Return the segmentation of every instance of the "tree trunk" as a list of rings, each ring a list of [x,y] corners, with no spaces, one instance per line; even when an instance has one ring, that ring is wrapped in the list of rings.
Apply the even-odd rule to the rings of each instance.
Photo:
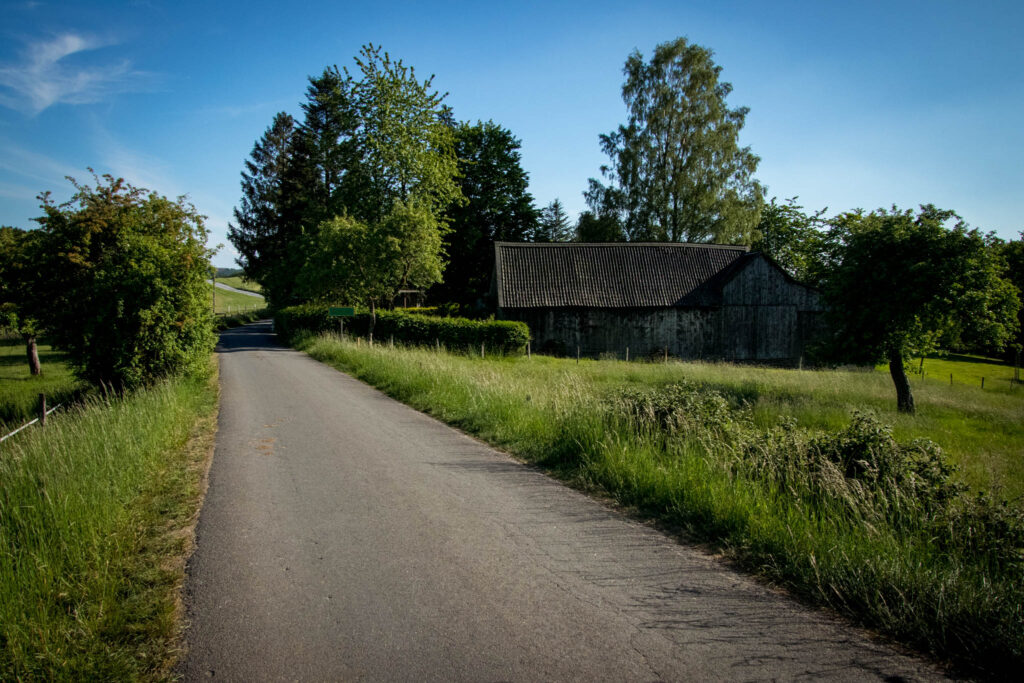
[[[371,319],[369,329],[369,335],[371,340],[374,331],[376,319],[376,308],[374,299],[370,299],[369,303],[370,305]]]
[[[910,383],[904,369],[902,355],[898,349],[894,349],[889,351],[889,370],[897,391],[897,403],[898,411],[902,413],[915,414],[915,406]]]
[[[26,347],[26,353],[30,370],[31,376],[37,376],[42,374],[40,360],[39,360],[36,337],[33,335],[24,334],[23,337]]]

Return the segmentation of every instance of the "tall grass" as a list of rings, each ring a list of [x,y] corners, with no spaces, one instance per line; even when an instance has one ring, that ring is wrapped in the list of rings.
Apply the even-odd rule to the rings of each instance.
[[[585,487],[594,487],[719,547],[738,562],[816,603],[824,604],[910,644],[988,674],[1007,675],[1024,663],[1024,562],[1019,511],[968,495],[932,445],[895,441],[877,421],[866,418],[851,426],[852,409],[868,409],[888,421],[895,403],[885,377],[867,373],[806,372],[694,364],[636,364],[516,358],[481,360],[424,350],[357,347],[326,337],[300,339],[298,347],[385,390],[390,394]],[[965,424],[1002,430],[1005,447],[1020,446],[1020,406],[1008,397],[924,391],[919,391],[920,424],[898,423],[896,435],[936,431],[956,437]]]
[[[189,523],[198,505],[201,452],[186,447],[200,423],[212,435],[216,382],[196,379],[177,379],[109,401],[96,397],[51,421],[45,429],[33,428],[3,443],[0,453],[0,679],[127,680],[167,677],[177,636],[176,597],[182,576],[186,536],[176,532]]]

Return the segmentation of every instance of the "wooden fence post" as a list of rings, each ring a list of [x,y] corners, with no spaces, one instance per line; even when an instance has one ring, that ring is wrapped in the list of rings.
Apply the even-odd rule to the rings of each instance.
[[[985,379],[984,375],[981,379],[981,388],[984,389],[985,383]]]
[[[481,341],[480,354],[481,359],[485,359],[485,344]]]
[[[580,347],[578,344],[577,349],[576,359],[577,365],[579,364],[580,356]]]
[[[625,361],[628,362],[629,362],[629,348],[627,345],[625,352]]]
[[[47,410],[46,399],[45,393],[40,393],[38,396],[39,423],[41,427],[45,427],[46,423],[46,414]]]
[[[531,345],[530,341],[528,341],[526,346],[527,356],[529,360],[531,357]]]
[[[668,350],[667,345],[664,349],[664,361],[667,365],[668,359]]]

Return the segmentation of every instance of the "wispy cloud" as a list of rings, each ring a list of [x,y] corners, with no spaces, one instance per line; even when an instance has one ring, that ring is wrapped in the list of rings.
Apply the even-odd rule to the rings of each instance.
[[[43,183],[43,189],[53,189],[54,185],[66,184],[64,180],[65,176],[87,176],[86,168],[77,168],[71,165],[25,148],[0,137],[0,170],[25,179],[29,179]]]
[[[111,45],[94,38],[72,33],[65,33],[48,40],[32,43],[23,51],[20,63],[0,65],[0,105],[34,115],[57,103],[82,104],[98,102],[114,94],[147,89],[154,75],[134,69],[129,60],[89,66],[74,63],[73,56]]]

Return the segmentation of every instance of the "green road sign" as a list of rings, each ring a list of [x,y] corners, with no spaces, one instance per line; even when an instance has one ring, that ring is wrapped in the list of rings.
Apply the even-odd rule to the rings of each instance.
[[[329,307],[329,317],[353,317],[355,314],[355,309],[352,307]]]

